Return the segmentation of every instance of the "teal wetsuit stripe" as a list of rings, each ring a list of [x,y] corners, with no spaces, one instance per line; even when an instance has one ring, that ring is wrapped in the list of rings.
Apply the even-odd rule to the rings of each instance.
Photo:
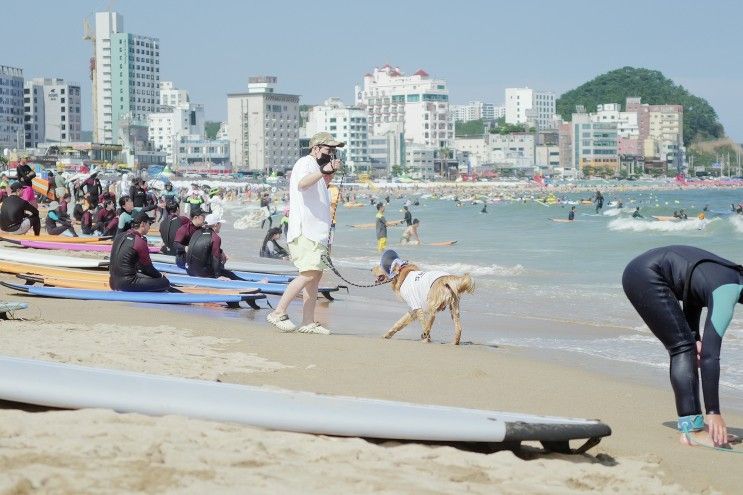
[[[712,292],[713,307],[713,311],[710,319],[716,331],[720,337],[723,337],[732,318],[735,307],[740,297],[741,291],[743,291],[743,285],[735,284],[726,284],[720,286]]]

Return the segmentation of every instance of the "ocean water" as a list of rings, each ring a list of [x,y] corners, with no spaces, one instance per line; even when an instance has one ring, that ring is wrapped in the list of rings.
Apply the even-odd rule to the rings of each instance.
[[[605,193],[605,209],[597,214],[592,205],[577,205],[575,223],[554,223],[551,218],[567,218],[570,205],[547,206],[537,202],[500,201],[488,204],[488,214],[481,214],[482,203],[463,202],[458,208],[453,201],[427,197],[411,208],[413,217],[420,219],[421,246],[399,246],[401,227],[389,228],[389,247],[425,268],[472,274],[477,284],[476,293],[463,299],[462,315],[465,339],[479,344],[520,346],[539,352],[557,351],[571,353],[574,359],[589,358],[607,371],[613,366],[634,367],[665,379],[668,355],[629,304],[621,288],[621,273],[629,261],[650,248],[673,244],[695,245],[737,262],[743,262],[743,216],[729,214],[731,203],[743,202],[743,189],[702,189]],[[350,225],[374,222],[375,210],[370,206],[351,209],[340,206],[332,258],[348,279],[364,283],[372,282],[368,270],[378,261],[374,229],[356,229]],[[337,311],[345,304],[354,311],[368,311],[371,316],[349,329],[350,334],[379,335],[404,311],[404,303],[394,301],[387,288],[356,289],[333,310]],[[721,393],[743,404],[743,311],[737,311],[723,343]],[[230,224],[247,211],[242,207],[227,209],[226,245],[235,260],[256,254],[263,234],[259,229],[233,230]],[[451,336],[451,322],[446,315],[438,317],[433,337],[446,342]],[[691,219],[683,222],[663,222],[652,219],[652,215],[668,216],[683,207]],[[387,220],[401,219],[403,198],[394,198],[386,209]],[[531,324],[515,329],[493,324],[504,319],[525,319]],[[425,244],[456,239],[457,243],[449,247],[436,247]],[[695,216],[706,204],[709,210],[706,219],[700,222]],[[589,193],[559,195],[574,202]],[[637,205],[646,219],[635,219],[630,216]],[[625,206],[620,210],[606,206],[619,198]],[[404,335],[415,339],[417,328]]]

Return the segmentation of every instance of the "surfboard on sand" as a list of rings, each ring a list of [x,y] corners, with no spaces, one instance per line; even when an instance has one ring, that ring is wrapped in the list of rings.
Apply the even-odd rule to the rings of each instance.
[[[67,243],[80,244],[84,243],[99,244],[112,244],[111,237],[84,237],[82,236],[76,237],[60,235],[54,235],[42,234],[38,236],[34,236],[33,233],[19,235],[4,233],[0,233],[0,239],[4,241],[16,244],[19,244],[23,241],[44,241],[60,243]]]
[[[6,261],[20,263],[25,263],[45,266],[69,268],[103,268],[108,267],[108,261],[91,258],[70,257],[59,255],[48,255],[21,249],[0,249],[0,261]]]
[[[455,240],[448,240],[450,241],[445,241],[429,243],[430,246],[435,246],[439,247],[450,246],[455,244],[459,241]]]
[[[239,294],[235,293],[227,294],[195,293],[153,292],[128,292],[108,290],[79,289],[55,287],[21,285],[4,282],[0,282],[4,286],[16,291],[33,295],[65,299],[95,300],[108,301],[168,304],[220,303],[238,303],[242,301],[248,302],[266,298],[265,294]]]
[[[597,420],[564,418],[369,399],[270,389],[252,386],[153,375],[20,358],[0,356],[0,400],[65,409],[104,408],[123,413],[139,413],[153,416],[176,415],[208,420],[237,423],[265,429],[337,436],[416,441],[493,443],[531,441],[541,441],[546,448],[560,452],[574,452],[569,447],[569,440],[588,439],[588,443],[576,451],[583,452],[611,433],[610,427]]]

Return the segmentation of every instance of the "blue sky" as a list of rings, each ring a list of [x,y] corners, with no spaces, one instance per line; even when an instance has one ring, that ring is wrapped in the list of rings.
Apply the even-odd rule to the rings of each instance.
[[[189,90],[193,101],[204,103],[209,120],[226,119],[226,93],[244,90],[249,75],[270,74],[279,77],[279,91],[302,95],[302,103],[318,103],[332,95],[352,103],[354,87],[371,68],[389,63],[409,74],[420,68],[449,82],[450,100],[455,103],[479,100],[502,104],[504,87],[525,86],[562,93],[606,71],[628,65],[656,69],[712,104],[731,138],[743,142],[743,68],[741,50],[743,2],[731,0],[692,1],[688,0],[576,0],[460,1],[376,0],[372,2],[334,1],[281,1],[265,2],[173,0],[117,0],[112,9],[124,15],[126,31],[161,39],[161,73],[163,80],[173,80],[178,87]],[[87,68],[92,46],[82,40],[82,19],[91,12],[107,10],[109,1],[26,0],[1,4],[0,64],[22,67],[26,77],[60,77],[81,83],[84,95],[83,129],[90,128],[90,84]]]

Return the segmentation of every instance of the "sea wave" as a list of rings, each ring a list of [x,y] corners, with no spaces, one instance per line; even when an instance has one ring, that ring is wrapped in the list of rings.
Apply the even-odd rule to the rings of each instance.
[[[673,222],[631,218],[618,218],[611,221],[607,224],[609,229],[615,231],[624,231],[645,232],[649,231],[656,232],[692,232],[698,230],[702,230],[719,220],[718,218],[707,220],[691,219],[683,221]]]
[[[743,233],[743,216],[739,215],[735,215],[730,217],[729,218],[729,222],[733,225],[734,229],[737,233]]]
[[[612,209],[605,210],[603,213],[604,216],[618,216],[622,213],[623,209],[616,208],[612,208]]]
[[[519,264],[512,266],[503,266],[495,264],[489,265],[478,265],[463,263],[441,264],[429,264],[423,263],[422,265],[425,269],[443,271],[449,273],[469,273],[475,276],[488,276],[488,275],[505,277],[516,276],[523,274],[525,270],[523,266]]]

